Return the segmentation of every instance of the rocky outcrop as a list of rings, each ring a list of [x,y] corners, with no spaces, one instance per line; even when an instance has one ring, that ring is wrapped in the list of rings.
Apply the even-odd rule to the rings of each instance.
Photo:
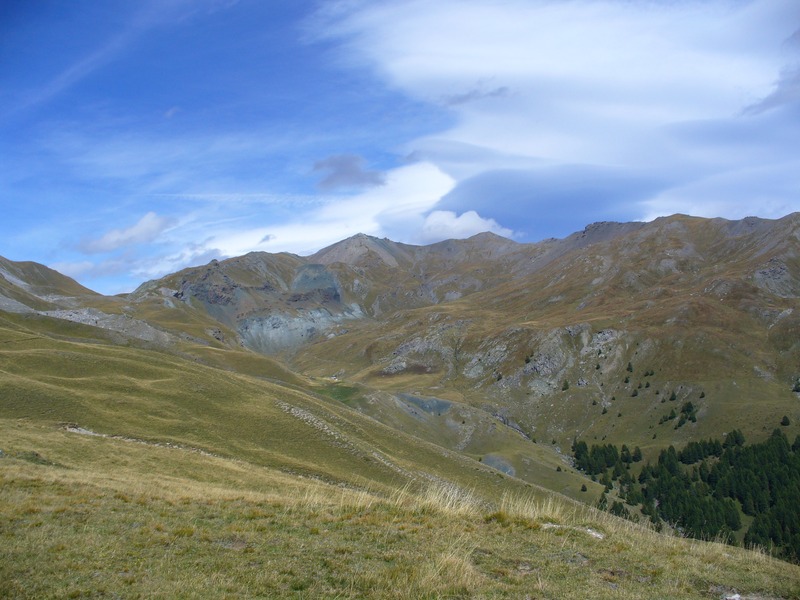
[[[244,346],[265,354],[273,354],[294,349],[318,339],[323,336],[335,336],[340,325],[348,320],[363,318],[363,314],[357,305],[353,305],[347,310],[334,314],[322,308],[299,312],[293,315],[285,314],[258,315],[245,318],[239,323],[238,331]]]
[[[778,257],[774,257],[754,273],[753,278],[755,285],[770,293],[783,298],[795,298],[800,297],[800,282],[785,261]]]

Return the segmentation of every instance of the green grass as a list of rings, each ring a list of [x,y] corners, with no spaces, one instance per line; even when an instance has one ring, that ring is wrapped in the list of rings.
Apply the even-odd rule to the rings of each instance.
[[[320,386],[315,389],[320,394],[349,405],[364,392],[358,387],[339,383],[327,383],[324,385]]]
[[[800,595],[800,568],[728,546],[666,537],[561,499],[545,500],[517,490],[496,501],[444,484],[379,491],[339,487],[238,461],[204,456],[193,452],[70,433],[21,421],[1,421],[0,428],[7,451],[0,464],[0,596],[17,598],[96,597],[151,598],[319,598],[522,598],[716,598],[722,589],[788,598]],[[39,455],[60,462],[60,466],[11,456],[24,448],[38,448]]]
[[[0,418],[21,419],[52,428],[67,422],[101,434],[197,448],[216,455],[241,459],[260,465],[349,485],[399,486],[421,477],[444,477],[467,487],[485,488],[490,494],[504,485],[525,487],[521,480],[502,483],[495,472],[477,462],[381,424],[341,403],[308,394],[296,385],[289,386],[163,352],[130,347],[106,345],[92,340],[49,338],[42,329],[51,323],[33,320],[25,326],[0,328],[0,406]],[[250,365],[273,365],[273,361],[252,359]],[[230,360],[240,361],[235,353]]]
[[[433,371],[379,377],[381,362],[403,341],[462,317],[464,339],[446,338],[462,355],[478,352],[485,340],[502,340],[512,349],[501,368],[506,382],[521,368],[538,334],[574,322],[582,284],[564,281],[534,299],[509,284],[497,297],[408,311],[384,329],[353,322],[351,332],[305,350],[293,359],[311,375],[326,376],[345,368],[347,380],[321,386],[278,361],[235,348],[228,329],[209,334],[211,320],[183,306],[167,311],[159,296],[137,310],[165,327],[206,341],[198,344],[188,337],[172,348],[160,348],[87,326],[29,315],[2,316],[0,326],[0,597],[243,598],[255,597],[434,598],[707,598],[730,592],[782,598],[800,598],[800,568],[730,546],[667,537],[590,509],[540,486],[591,502],[601,489],[573,471],[552,449],[552,440],[565,451],[576,434],[588,441],[637,444],[650,456],[669,441],[715,436],[720,428],[740,427],[752,436],[767,435],[784,413],[791,418],[790,439],[800,428],[795,398],[781,380],[752,375],[752,363],[764,360],[772,333],[755,336],[752,349],[742,347],[738,312],[702,299],[689,308],[708,317],[709,328],[679,351],[652,323],[663,323],[676,306],[666,303],[651,310],[642,296],[623,306],[596,305],[579,318],[603,328],[636,307],[627,337],[598,370],[596,356],[579,357],[581,342],[561,332],[576,360],[569,368],[570,391],[539,399],[500,382],[489,369],[483,380],[470,380],[442,363]],[[707,395],[698,405],[698,423],[652,435],[649,426],[671,407],[656,397],[681,383]],[[397,390],[453,400],[448,413],[413,415],[393,401]],[[539,441],[534,445],[491,415],[499,405],[509,410]],[[509,477],[477,461],[491,454],[510,462],[519,477]],[[590,401],[599,390],[617,398],[605,416]],[[127,311],[125,299],[93,299],[108,312]],[[635,399],[630,393],[643,369],[657,371]],[[779,332],[787,349],[781,368],[792,368],[793,336]],[[570,299],[547,313],[547,298],[557,293]],[[619,376],[629,360],[635,365],[629,386]],[[578,376],[589,378],[591,386],[577,386]],[[647,345],[649,337],[662,339],[662,346]],[[78,426],[99,435],[76,433]]]

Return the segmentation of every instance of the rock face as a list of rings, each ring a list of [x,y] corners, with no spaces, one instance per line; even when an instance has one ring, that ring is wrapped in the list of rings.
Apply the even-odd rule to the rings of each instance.
[[[796,301],[800,295],[800,214],[774,221],[751,218],[735,221],[674,216],[647,223],[595,223],[564,239],[523,245],[489,233],[425,246],[413,246],[359,234],[306,257],[285,254],[253,253],[188,269],[145,284],[125,298],[103,298],[41,265],[0,260],[0,310],[39,313],[96,326],[156,343],[169,344],[166,328],[181,336],[175,322],[198,321],[197,335],[210,343],[240,344],[264,354],[292,353],[301,348],[311,357],[326,355],[389,377],[404,373],[438,374],[445,378],[462,378],[472,386],[527,386],[535,396],[561,386],[565,377],[592,352],[619,362],[629,331],[657,325],[687,328],[754,321],[787,351],[795,346],[790,340],[797,323]],[[591,389],[594,373],[574,378],[573,386]],[[785,358],[765,371],[781,369]],[[84,305],[91,296],[95,305]]]
[[[482,341],[494,348],[490,353],[475,352],[468,362],[453,349],[453,331],[442,323],[405,334],[392,320],[408,311],[449,304],[460,309],[468,303],[479,311],[493,311],[511,326],[537,314],[571,311],[576,314],[548,330],[579,323],[592,312],[605,311],[618,300],[640,302],[637,311],[667,306],[664,322],[689,324],[698,315],[697,298],[737,299],[740,308],[767,320],[779,318],[790,306],[766,308],[772,298],[791,300],[800,296],[800,265],[798,261],[798,214],[776,221],[750,218],[735,222],[675,216],[648,223],[596,223],[564,239],[524,245],[487,233],[464,240],[451,240],[427,246],[413,246],[359,234],[306,257],[282,254],[255,253],[186,270],[142,286],[130,298],[137,304],[172,290],[173,301],[203,312],[235,331],[243,345],[263,353],[286,352],[334,338],[355,323],[367,323],[385,336],[390,328],[404,339],[394,348],[387,348],[379,362],[381,372],[388,375],[410,370],[450,373],[457,369],[469,379],[509,373],[503,363],[521,350],[511,345],[503,355],[495,338]],[[539,351],[533,354],[519,376],[558,377],[570,362],[571,351],[547,349],[556,333],[545,334]],[[683,302],[665,302],[680,296]]]
[[[275,314],[268,316],[253,316],[243,319],[237,326],[244,346],[266,354],[273,354],[297,348],[316,339],[322,335],[336,335],[336,331],[346,320],[364,317],[356,304],[351,310],[334,314],[322,308],[305,311],[294,316]]]

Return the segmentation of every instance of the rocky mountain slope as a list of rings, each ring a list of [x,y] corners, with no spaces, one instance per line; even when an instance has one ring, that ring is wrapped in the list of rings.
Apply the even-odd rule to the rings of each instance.
[[[791,440],[800,430],[800,214],[774,221],[698,219],[678,215],[648,223],[598,223],[562,240],[521,244],[489,234],[418,247],[357,235],[307,257],[256,253],[195,267],[144,284],[132,294],[104,297],[41,265],[0,260],[0,507],[8,528],[0,567],[0,594],[47,596],[64,586],[87,596],[104,568],[109,590],[147,595],[199,567],[165,560],[132,575],[123,566],[173,549],[208,562],[209,573],[240,572],[278,559],[272,540],[280,539],[287,554],[267,584],[272,593],[353,594],[353,582],[392,598],[397,576],[417,590],[411,596],[527,594],[531,573],[552,597],[737,597],[797,597],[797,568],[743,550],[670,538],[578,505],[564,496],[594,505],[606,488],[576,469],[569,452],[574,440],[638,447],[647,463],[663,448],[742,430],[749,443],[767,438],[777,426]],[[56,558],[45,576],[31,578],[45,538]],[[308,583],[297,567],[325,571],[325,582]],[[204,584],[225,594],[239,588],[214,576]],[[611,484],[607,501],[624,508],[621,484]],[[111,568],[92,556],[127,556]],[[691,403],[691,419],[668,418]],[[90,504],[97,532],[82,524]],[[119,546],[135,530],[138,543]],[[423,543],[414,536],[433,530]]]
[[[406,432],[496,464],[508,473],[525,473],[532,459],[527,450],[534,439],[566,454],[574,437],[636,444],[651,454],[667,444],[720,435],[739,427],[752,438],[765,437],[785,414],[800,423],[795,385],[800,377],[800,214],[773,221],[755,218],[733,221],[674,216],[647,223],[597,223],[563,239],[524,245],[490,234],[418,247],[358,234],[309,256],[255,253],[184,270],[144,284],[126,297],[104,298],[43,267],[3,261],[0,282],[0,308],[81,322],[144,345],[211,356],[204,348],[264,355],[327,384],[357,386],[346,396],[353,407]],[[696,422],[676,429],[661,418],[689,399],[698,406]],[[284,367],[274,367],[284,379],[291,377]]]
[[[319,376],[337,376],[377,390],[433,396],[475,407],[510,424],[530,439],[553,441],[563,449],[575,435],[605,438],[656,447],[700,436],[720,435],[737,425],[756,435],[766,435],[785,410],[797,411],[792,389],[799,376],[800,214],[774,221],[752,218],[736,221],[675,216],[648,223],[598,223],[563,239],[523,245],[489,234],[418,247],[357,235],[306,258],[256,253],[187,270],[141,287],[128,300],[136,308],[154,304],[189,307],[228,328],[225,339],[262,353],[284,356],[299,371]],[[658,428],[664,398],[679,402],[692,399],[700,403],[699,422],[679,431]]]

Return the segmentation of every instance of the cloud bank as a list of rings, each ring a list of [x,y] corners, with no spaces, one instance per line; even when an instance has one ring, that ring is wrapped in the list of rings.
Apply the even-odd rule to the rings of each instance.
[[[529,239],[569,233],[593,218],[640,219],[681,211],[737,218],[758,210],[761,216],[776,217],[800,207],[796,187],[786,170],[800,168],[792,139],[800,136],[797,27],[800,9],[796,3],[783,1],[641,2],[580,0],[561,2],[510,0],[501,4],[482,0],[423,2],[419,0],[398,0],[374,4],[355,3],[329,15],[324,35],[343,41],[347,60],[374,70],[387,83],[420,100],[444,105],[458,116],[454,127],[408,142],[407,151],[432,162],[456,178],[455,189],[436,206],[443,210],[471,211],[527,232]],[[743,171],[780,174],[782,193],[758,177],[741,176]],[[727,200],[734,189],[738,198],[772,196],[772,202],[747,203]]]

